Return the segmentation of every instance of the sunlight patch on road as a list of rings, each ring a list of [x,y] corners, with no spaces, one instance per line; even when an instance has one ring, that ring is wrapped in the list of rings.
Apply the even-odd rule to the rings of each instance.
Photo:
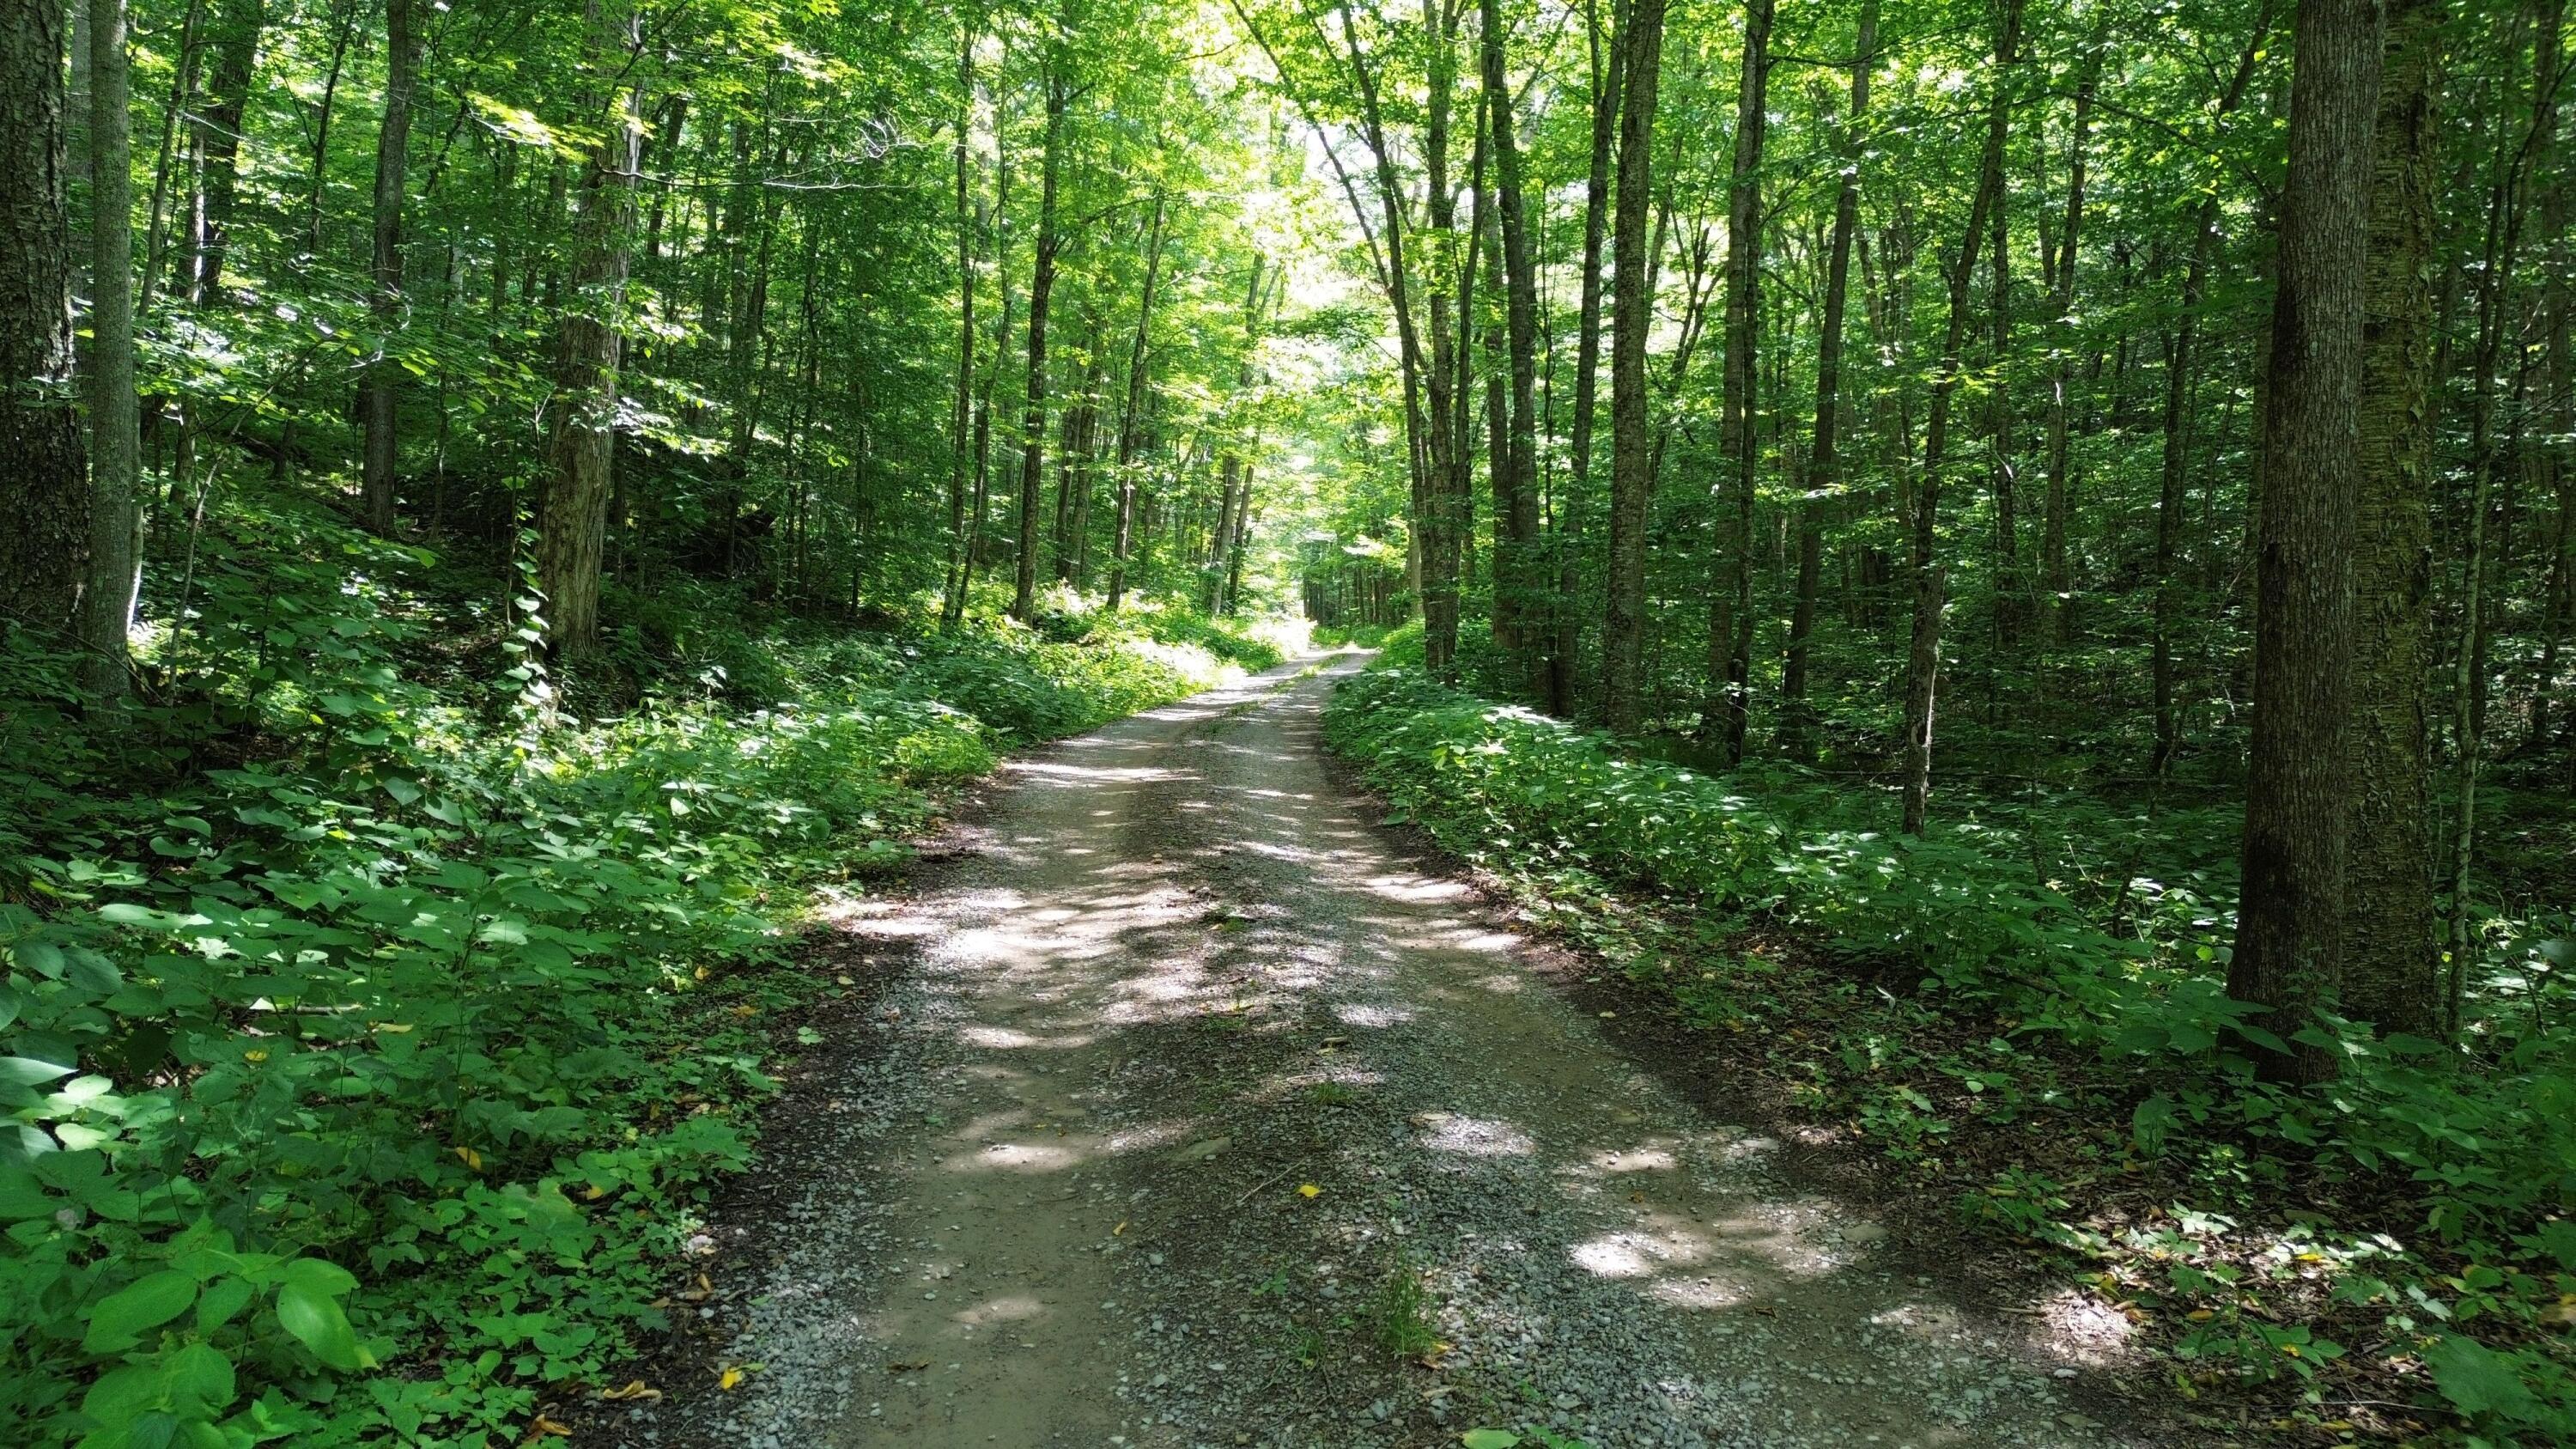
[[[1442,1112],[1424,1112],[1411,1119],[1422,1132],[1422,1145],[1434,1151],[1473,1157],[1529,1156],[1536,1152],[1535,1142],[1527,1132],[1506,1120],[1476,1118]]]
[[[1078,1166],[1093,1155],[1089,1148],[1073,1145],[1049,1145],[1026,1143],[995,1143],[973,1153],[956,1155],[942,1161],[943,1170],[955,1172],[992,1171],[1033,1174],[1052,1173]]]

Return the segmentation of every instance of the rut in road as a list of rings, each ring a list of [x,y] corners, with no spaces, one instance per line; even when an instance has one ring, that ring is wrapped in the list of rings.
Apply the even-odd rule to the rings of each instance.
[[[1600,1037],[1597,1023],[1559,1000],[1465,886],[1424,873],[1387,844],[1316,735],[1326,694],[1365,657],[1346,653],[1277,670],[1013,761],[963,860],[938,868],[911,902],[854,918],[849,930],[920,940],[917,969],[885,999],[879,1044],[826,1089],[837,1125],[823,1147],[766,1168],[800,1184],[729,1352],[760,1367],[739,1390],[635,1416],[634,1442],[782,1449],[813,1445],[1453,1446],[1466,1428],[1537,1425],[1595,1446],[2103,1445],[2129,1442],[2074,1406],[2062,1365],[1890,1265],[1885,1230],[1848,1205],[1791,1188],[1769,1164],[1777,1144],[1686,1106]]]

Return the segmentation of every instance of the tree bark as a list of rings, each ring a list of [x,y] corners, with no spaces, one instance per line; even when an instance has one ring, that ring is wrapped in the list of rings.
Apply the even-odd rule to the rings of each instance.
[[[1841,172],[1831,237],[1818,345],[1815,416],[1803,498],[1799,506],[1796,588],[1784,655],[1781,701],[1780,737],[1783,753],[1796,762],[1812,762],[1816,721],[1808,701],[1808,668],[1820,573],[1822,513],[1837,482],[1841,365],[1851,255],[1858,222],[1863,122],[1868,110],[1871,71],[1876,63],[1878,0],[1863,0],[1851,69],[1850,102],[1841,129]]]
[[[0,460],[0,515],[10,526],[0,530],[0,624],[34,629],[47,644],[61,644],[76,624],[88,553],[90,498],[75,390],[71,292],[72,260],[64,198],[65,128],[63,85],[66,6],[36,3],[0,6],[0,132],[10,139],[0,151],[0,312]]]
[[[400,366],[390,357],[403,306],[402,226],[407,150],[418,50],[413,27],[412,0],[385,0],[387,55],[386,93],[375,158],[370,313],[377,332],[376,353],[369,365],[361,403],[363,423],[362,504],[366,527],[379,534],[391,533],[394,523]]]
[[[2288,163],[2279,232],[2279,279],[2272,324],[2272,391],[2264,435],[2253,706],[2239,917],[2227,985],[2230,996],[2263,1008],[2257,1020],[2288,1049],[2261,1049],[2259,1065],[2271,1078],[2313,1081],[2336,1069],[2332,1053],[2291,1039],[2309,1029],[2311,1010],[2340,981],[2350,818],[2346,747],[2353,650],[2352,552],[2361,458],[2358,435],[2369,203],[2384,16],[2378,0],[2302,0],[2297,12]]]
[[[2425,760],[2430,574],[2432,292],[2443,0],[2395,0],[2388,8],[2371,183],[2361,387],[2358,415],[2360,450],[2354,547],[2351,754],[2351,843],[2345,887],[2342,1001],[2346,1013],[2389,1030],[2429,1035],[2439,1030],[2439,989]]]
[[[103,699],[122,699],[131,684],[128,644],[139,582],[140,448],[133,312],[133,247],[129,87],[125,0],[88,0],[91,114],[87,130],[92,188],[90,435],[91,483],[88,576],[84,589],[82,634],[91,691]]]
[[[1610,730],[1629,734],[1640,726],[1646,534],[1652,489],[1653,445],[1646,392],[1645,350],[1654,315],[1647,252],[1654,122],[1658,90],[1665,0],[1632,0],[1620,52],[1623,67],[1615,227],[1612,372],[1613,450],[1609,542],[1609,595],[1604,628],[1603,717]]]
[[[600,577],[611,476],[622,342],[631,189],[641,125],[631,85],[591,103],[605,112],[603,133],[585,163],[577,197],[567,304],[558,324],[558,351],[549,453],[550,473],[544,497],[537,565],[546,604],[546,643],[560,656],[577,656],[597,647]],[[637,41],[633,14],[618,0],[589,0],[586,69],[596,76],[618,76]]]

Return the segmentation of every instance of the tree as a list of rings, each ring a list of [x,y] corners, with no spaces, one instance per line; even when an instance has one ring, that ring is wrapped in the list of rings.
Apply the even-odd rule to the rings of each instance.
[[[2361,461],[2358,439],[2369,200],[2385,15],[2378,0],[2303,0],[2297,14],[2287,179],[2282,193],[2278,291],[2273,309],[2269,406],[2264,435],[2254,665],[2254,722],[2249,755],[2240,912],[2227,983],[2230,996],[2263,1008],[2258,1021],[2285,1042],[2259,1058],[2267,1075],[2290,1080],[2320,1080],[2336,1067],[2330,1052],[2305,1040],[2308,1015],[2340,981],[2350,826],[2346,747],[2353,653],[2353,543]]]
[[[385,0],[387,77],[385,102],[377,140],[374,179],[370,311],[378,334],[377,353],[368,366],[361,404],[364,434],[361,502],[368,527],[380,534],[390,532],[394,522],[398,389],[402,369],[391,353],[403,303],[402,222],[408,142],[418,42],[413,30],[412,0]]]
[[[1647,230],[1651,193],[1653,136],[1665,8],[1664,0],[1631,0],[1623,32],[1620,126],[1615,224],[1612,381],[1613,445],[1609,539],[1609,598],[1604,627],[1603,721],[1615,732],[1633,732],[1641,722],[1640,674],[1644,639],[1645,553],[1653,458],[1645,374],[1646,334],[1654,323]]]
[[[595,647],[599,637],[599,592],[617,421],[632,177],[636,169],[640,122],[635,89],[621,78],[637,43],[635,17],[612,0],[588,0],[589,72],[614,88],[594,98],[603,116],[585,165],[577,197],[568,297],[558,325],[555,401],[536,571],[546,601],[547,643],[558,653],[577,656]]]
[[[90,474],[88,575],[83,585],[81,637],[87,652],[90,689],[103,699],[121,698],[132,684],[128,648],[139,583],[140,453],[133,311],[132,191],[126,14],[123,0],[89,0],[91,229]]]
[[[2425,775],[2431,532],[2434,199],[2438,158],[2443,6],[2440,0],[2394,0],[2387,14],[2370,189],[2353,562],[2354,628],[2350,775],[2352,803],[2342,970],[2343,1007],[2385,1030],[2429,1034],[2439,1031],[2430,822]]]
[[[1039,549],[1039,525],[1047,399],[1048,324],[1062,238],[1058,230],[1057,209],[1060,158],[1069,93],[1061,56],[1051,59],[1044,78],[1046,123],[1041,166],[1041,198],[1032,281],[1027,345],[1018,546],[1011,616],[1024,622],[1032,618]]]
[[[65,9],[34,3],[0,8],[0,130],[12,139],[0,151],[0,271],[0,461],[0,514],[11,522],[0,534],[0,619],[47,634],[67,633],[74,625],[89,550],[90,497],[80,422],[74,403],[74,355],[70,300],[72,267],[63,188],[65,133],[63,78]]]
[[[1808,666],[1822,563],[1821,512],[1837,481],[1842,359],[1850,262],[1859,213],[1862,123],[1868,111],[1870,74],[1877,61],[1878,0],[1863,0],[1850,70],[1849,104],[1840,126],[1841,163],[1817,347],[1815,411],[1804,498],[1799,506],[1795,602],[1788,630],[1782,680],[1780,730],[1782,753],[1801,762],[1812,759],[1814,722],[1807,701]]]

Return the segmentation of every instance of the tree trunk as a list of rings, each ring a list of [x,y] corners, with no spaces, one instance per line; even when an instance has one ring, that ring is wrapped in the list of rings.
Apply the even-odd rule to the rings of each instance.
[[[193,272],[187,296],[196,305],[220,305],[221,278],[229,250],[231,221],[237,198],[237,162],[264,16],[264,0],[229,0],[216,24],[215,59],[197,129],[202,166],[194,212]]]
[[[1803,764],[1814,759],[1815,720],[1807,699],[1809,658],[1821,564],[1821,516],[1837,481],[1841,362],[1851,254],[1858,221],[1863,122],[1868,109],[1870,73],[1876,63],[1878,0],[1863,0],[1852,64],[1849,107],[1841,129],[1841,175],[1832,230],[1818,346],[1815,418],[1803,500],[1799,505],[1796,590],[1784,656],[1779,734],[1784,755]]]
[[[1056,231],[1056,209],[1061,143],[1068,92],[1059,61],[1049,66],[1039,220],[1030,302],[1021,469],[1018,542],[1011,617],[1026,623],[1032,617],[1038,562],[1047,396],[1047,335],[1060,241]]]
[[[558,655],[577,656],[595,647],[599,637],[599,593],[619,380],[631,191],[640,125],[632,86],[583,108],[604,110],[602,133],[583,168],[573,232],[569,298],[558,325],[558,351],[549,453],[550,472],[544,497],[537,565],[546,604],[547,643]],[[618,0],[589,0],[586,69],[598,76],[620,76],[637,42],[634,17]]]
[[[1654,315],[1647,252],[1654,122],[1658,90],[1665,0],[1632,0],[1620,56],[1623,67],[1614,254],[1615,276],[1612,364],[1613,426],[1612,491],[1609,525],[1609,596],[1604,629],[1604,720],[1613,732],[1634,732],[1640,724],[1646,534],[1652,488],[1652,441],[1646,393],[1645,350]]]
[[[1107,608],[1119,609],[1126,590],[1128,564],[1134,536],[1138,496],[1135,462],[1141,443],[1148,389],[1150,330],[1165,233],[1166,200],[1158,195],[1150,224],[1146,274],[1140,297],[1137,323],[1128,360],[1126,395],[1121,415],[1116,464],[1117,502]]]
[[[72,264],[64,197],[65,124],[63,88],[66,6],[36,3],[0,6],[0,132],[10,139],[0,151],[0,312],[0,460],[0,515],[10,526],[0,530],[0,626],[33,628],[48,646],[62,643],[75,625],[88,554],[90,497],[79,417],[74,404],[74,346],[70,304]]]
[[[2352,814],[2344,919],[2342,1005],[2346,1013],[2392,1031],[2430,1035],[2440,1028],[2425,757],[2430,575],[2432,288],[2443,0],[2395,0],[2388,10],[2370,198],[2359,427],[2360,446],[2353,570],[2352,716],[2350,728]]]
[[[394,525],[398,387],[402,370],[390,355],[401,319],[404,281],[401,231],[407,150],[418,48],[412,25],[412,0],[386,0],[387,77],[385,101],[376,150],[373,210],[371,316],[377,330],[376,355],[369,364],[362,402],[363,428],[362,504],[366,526],[380,535],[390,533]]]
[[[2227,985],[2230,996],[2263,1008],[2257,1023],[2284,1040],[2288,1050],[2261,1050],[2260,1067],[2274,1079],[2320,1080],[2336,1069],[2331,1052],[2286,1039],[2309,1030],[2311,1009],[2340,982],[2350,816],[2346,745],[2353,649],[2352,551],[2361,457],[2358,435],[2370,181],[2384,14],[2376,0],[2303,0],[2297,10],[2288,167],[2281,205],[2279,276],[2272,326],[2272,391],[2264,438],[2253,705],[2239,917]]]
[[[1603,256],[1610,214],[1610,168],[1624,68],[1622,30],[1616,20],[1606,36],[1596,14],[1600,0],[1588,0],[1586,11],[1587,50],[1591,72],[1591,146],[1587,171],[1577,327],[1577,355],[1569,439],[1569,471],[1557,517],[1556,629],[1549,684],[1550,711],[1561,718],[1572,718],[1578,706],[1577,669],[1585,605],[1581,585],[1581,522],[1590,491],[1603,303]]]
[[[2071,327],[2085,208],[2091,113],[2097,95],[2109,29],[2109,11],[2099,17],[2081,65],[2070,123],[2068,191],[2052,297],[2051,327],[2062,335],[2051,350],[2047,468],[2041,560],[2043,581],[2041,634],[2048,645],[2061,646],[2068,640],[2068,607],[2073,587],[2067,552],[2070,457],[2071,339],[2063,335]]]
[[[88,576],[84,589],[82,633],[91,690],[104,699],[122,698],[130,686],[128,645],[139,581],[140,467],[135,361],[129,83],[124,0],[89,0],[89,167],[92,179],[90,442],[91,483]]]
[[[1720,499],[1721,520],[1714,534],[1718,555],[1709,586],[1708,686],[1699,732],[1702,743],[1714,747],[1723,765],[1742,760],[1749,716],[1749,671],[1752,628],[1752,523],[1759,444],[1755,420],[1762,214],[1759,177],[1767,120],[1768,42],[1774,15],[1774,0],[1748,0],[1729,193],[1720,442],[1725,478]]]
[[[974,88],[974,47],[978,35],[972,27],[961,27],[955,124],[954,224],[960,313],[956,374],[952,397],[946,569],[943,578],[943,620],[953,622],[962,613],[967,491],[972,449],[971,438],[976,342],[974,315],[976,280],[974,249],[975,221],[969,198]]]
[[[2025,0],[2004,0],[1995,45],[1995,71],[1977,191],[1961,241],[1959,258],[1949,275],[1949,313],[1941,365],[1933,384],[1926,427],[1924,459],[1912,515],[1914,606],[1908,658],[1902,827],[1907,834],[1921,835],[1926,823],[1941,621],[1946,602],[1946,579],[1937,557],[1938,506],[1951,400],[1959,381],[1968,320],[1970,286],[1991,210],[2002,204],[2004,148],[2009,124],[2010,98],[2007,82],[2018,50]]]
[[[1511,474],[1510,490],[1497,489],[1499,537],[1495,577],[1497,626],[1509,602],[1516,646],[1523,651],[1522,670],[1534,694],[1545,699],[1555,672],[1553,660],[1539,647],[1530,621],[1541,618],[1542,589],[1535,570],[1540,550],[1536,437],[1537,284],[1524,189],[1524,171],[1509,83],[1500,0],[1481,0],[1483,83],[1489,102],[1489,128],[1496,169],[1496,195],[1503,265],[1499,280],[1505,295],[1510,378],[1509,421],[1505,455],[1498,455],[1488,465]]]

